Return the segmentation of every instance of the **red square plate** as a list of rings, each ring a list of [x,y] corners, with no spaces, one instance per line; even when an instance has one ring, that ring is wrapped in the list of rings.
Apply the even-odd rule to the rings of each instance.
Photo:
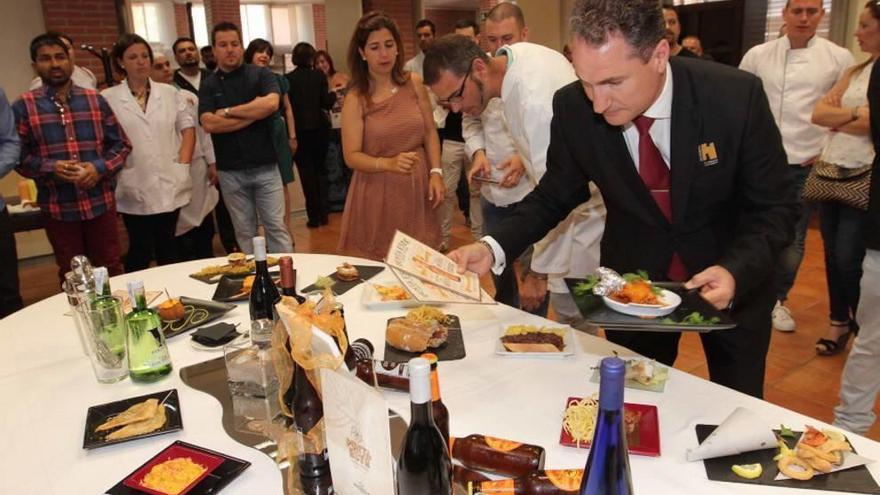
[[[219,466],[225,462],[223,458],[197,450],[188,448],[181,445],[173,444],[160,452],[144,465],[123,481],[124,485],[131,488],[154,495],[185,495],[203,479]],[[206,470],[197,478],[181,491],[176,494],[171,494],[142,486],[141,482],[153,467],[166,461],[177,458],[188,458],[196,463],[206,467]]]
[[[632,434],[627,435],[628,451],[632,454],[650,456],[660,456],[659,416],[656,405],[624,403],[624,410],[641,412],[641,418],[638,426]],[[571,447],[588,449],[591,444],[582,442],[579,446],[563,428],[560,435],[560,444]],[[566,406],[574,401],[582,399],[578,397],[570,397],[566,402]]]

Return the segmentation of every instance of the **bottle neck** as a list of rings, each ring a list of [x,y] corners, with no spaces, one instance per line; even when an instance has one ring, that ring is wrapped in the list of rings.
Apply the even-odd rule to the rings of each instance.
[[[432,402],[436,402],[441,401],[438,371],[435,364],[432,368],[430,377],[431,383],[431,398]]]
[[[109,281],[107,281],[103,284],[100,295],[98,296],[105,297],[109,297],[111,294],[111,289]]]
[[[411,402],[411,425],[434,426],[435,424],[432,411],[431,402],[419,403]]]

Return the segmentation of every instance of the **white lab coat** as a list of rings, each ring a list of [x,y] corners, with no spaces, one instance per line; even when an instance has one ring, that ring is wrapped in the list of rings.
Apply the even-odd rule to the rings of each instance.
[[[189,166],[177,163],[182,131],[195,125],[186,100],[174,86],[150,81],[151,87],[146,112],[141,110],[126,81],[102,92],[132,144],[132,150],[118,176],[115,194],[118,212],[137,215],[149,215],[174,211],[190,202],[192,185]]]
[[[205,132],[201,125],[196,124],[196,143],[191,164],[189,168],[192,184],[191,199],[189,203],[181,208],[177,223],[175,235],[179,236],[200,225],[206,216],[212,212],[219,200],[219,190],[208,182],[208,165],[216,163],[211,137],[209,133]],[[189,91],[179,90],[180,94],[184,96],[187,101],[191,117],[197,124],[198,97]]]

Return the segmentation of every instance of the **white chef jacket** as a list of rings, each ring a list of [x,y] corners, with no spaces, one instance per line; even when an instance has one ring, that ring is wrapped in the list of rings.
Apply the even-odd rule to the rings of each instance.
[[[208,182],[208,165],[216,163],[211,137],[198,122],[198,97],[189,91],[177,90],[187,100],[188,108],[191,117],[196,124],[196,143],[193,153],[193,158],[189,168],[192,185],[190,202],[181,208],[176,227],[175,235],[179,236],[200,225],[208,214],[212,212],[219,200],[219,190]]]
[[[147,215],[170,212],[190,202],[192,183],[188,166],[177,163],[182,131],[195,125],[186,99],[174,86],[150,80],[151,90],[145,113],[141,109],[125,80],[119,85],[106,89],[101,93],[107,101],[132,144],[132,150],[118,176],[115,194],[118,212],[139,215]]]
[[[445,122],[448,115],[448,110],[443,106],[438,104],[436,95],[426,85],[432,109],[435,124],[439,130],[445,127]],[[423,78],[423,66],[425,57],[424,52],[420,52],[420,53],[406,62],[404,66],[404,71],[413,72]]]
[[[818,100],[828,92],[848,67],[854,65],[854,58],[849,51],[819,36],[813,36],[804,49],[791,49],[790,39],[786,36],[752,47],[741,60],[740,69],[750,72],[761,78],[775,120],[780,130],[789,164],[801,164],[819,155],[826,143],[828,132],[827,128],[811,124],[813,109]]]
[[[505,122],[515,145],[533,182],[532,187],[541,179],[547,168],[546,158],[550,140],[550,124],[552,117],[552,100],[556,91],[577,79],[571,64],[560,53],[540,45],[522,42],[498,49],[497,55],[508,55],[507,71],[502,82],[501,98]],[[584,211],[596,209],[602,203],[601,196],[597,195],[587,203],[578,207],[543,239],[535,244],[531,265],[533,270],[540,273],[563,275],[570,273],[574,264],[578,263],[582,254],[573,251],[575,232],[595,234],[600,237],[604,227],[604,215],[582,215]],[[552,281],[552,292],[567,292],[560,280]]]
[[[89,89],[97,89],[97,80],[94,74],[89,69],[75,65],[71,77],[74,85]],[[35,77],[31,82],[29,90],[33,90],[42,86],[44,81],[39,77]]]

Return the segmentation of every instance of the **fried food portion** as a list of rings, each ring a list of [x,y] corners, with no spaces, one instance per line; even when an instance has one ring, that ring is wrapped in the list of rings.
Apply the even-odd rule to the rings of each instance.
[[[154,415],[144,420],[131,423],[111,433],[107,436],[107,440],[116,440],[149,433],[157,430],[165,425],[167,419],[166,414],[166,409],[164,405],[159,405]]]
[[[97,427],[95,431],[99,432],[115,428],[148,419],[154,416],[159,406],[158,399],[153,398],[133,405],[126,410],[110,419]]]
[[[623,289],[610,295],[612,299],[625,304],[637,304],[658,305],[662,304],[654,292],[654,288],[649,281],[641,279],[636,279],[625,284]]]
[[[381,301],[399,301],[408,300],[411,298],[408,292],[400,285],[393,285],[387,286],[375,284],[373,286],[380,297]]]
[[[188,458],[176,458],[167,460],[152,467],[140,483],[141,486],[164,493],[171,495],[177,495],[203,474],[208,468],[197,463]]]

